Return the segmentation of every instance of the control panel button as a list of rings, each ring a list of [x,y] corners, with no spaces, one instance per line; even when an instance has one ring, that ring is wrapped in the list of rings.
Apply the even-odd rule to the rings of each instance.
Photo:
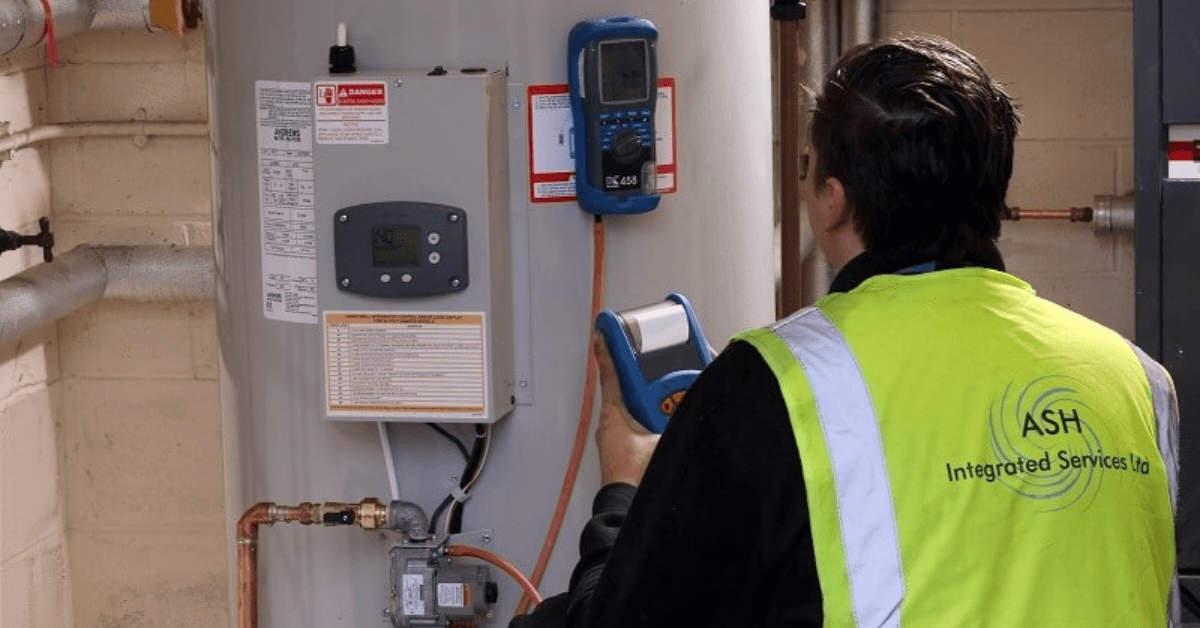
[[[432,264],[437,265],[441,260],[441,256],[439,252],[435,251],[430,253],[428,257],[428,261]]]
[[[385,273],[380,275],[380,281],[383,283],[389,283],[392,281],[392,277],[389,273]]]
[[[411,274],[406,273],[401,275],[400,279],[403,283],[407,284],[412,282],[413,278]]]
[[[430,232],[427,237],[427,240],[430,245],[436,245],[440,242],[441,238],[440,234],[437,232]]]

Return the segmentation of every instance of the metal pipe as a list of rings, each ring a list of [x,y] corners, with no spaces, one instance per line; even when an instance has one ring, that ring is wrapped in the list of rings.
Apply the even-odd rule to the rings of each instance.
[[[50,12],[54,25],[54,36],[57,41],[90,30],[117,30],[155,32],[164,31],[180,35],[195,27],[200,19],[200,8],[198,0],[49,0]],[[46,14],[40,0],[0,0],[0,56],[37,45],[46,39]]]
[[[880,0],[842,0],[842,8],[841,25],[842,53],[855,46],[877,40],[880,35],[880,24],[881,4]]]
[[[1093,225],[1095,233],[1108,233],[1133,232],[1135,228],[1135,205],[1136,197],[1131,194],[1123,196],[1100,195],[1094,196],[1094,216]]]
[[[1007,220],[1015,221],[1026,220],[1064,220],[1072,222],[1092,222],[1095,233],[1110,233],[1133,232],[1135,222],[1135,196],[1095,195],[1093,207],[1080,207],[1049,209],[1034,209],[1014,207],[1008,208],[1002,217]]]
[[[1072,222],[1090,222],[1093,218],[1093,209],[1089,207],[1078,207],[1058,209],[1034,209],[1015,207],[1009,207],[1002,217],[1008,220],[1016,221],[1027,220],[1068,220]]]
[[[34,127],[0,136],[0,154],[25,147],[37,143],[61,138],[96,137],[118,137],[173,136],[208,136],[208,126],[206,122],[159,122],[130,121],[126,122],[92,122],[68,123]]]
[[[801,34],[805,57],[802,73],[802,82],[814,93],[819,90],[829,69],[839,55],[838,0],[809,0],[807,4],[807,14]],[[804,258],[801,267],[801,305],[810,305],[827,292],[831,270],[821,250],[814,246],[811,250],[811,254]],[[801,126],[804,151],[808,150],[809,139],[807,132],[812,119],[809,111],[805,107]]]
[[[246,510],[236,523],[237,565],[237,608],[238,628],[256,628],[258,624],[258,565],[257,548],[260,525],[271,525],[275,523],[299,523],[303,525],[357,525],[364,530],[370,531],[388,527],[390,508],[375,498],[367,498],[356,504],[331,502],[321,504],[305,502],[295,506],[282,506],[267,502],[257,503]],[[393,502],[392,508],[403,508],[408,515],[397,515],[397,521],[411,515],[411,509],[420,507],[403,502]]]
[[[103,298],[149,302],[164,302],[209,299],[214,295],[214,267],[211,249],[203,246],[181,247],[98,247],[80,246],[50,262],[32,267],[0,282],[0,344],[16,340],[39,326],[56,321],[77,310]]]

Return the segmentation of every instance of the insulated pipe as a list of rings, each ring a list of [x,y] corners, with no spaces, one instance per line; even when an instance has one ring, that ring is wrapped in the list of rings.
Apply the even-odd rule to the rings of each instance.
[[[132,121],[128,122],[102,122],[68,123],[36,127],[0,136],[0,153],[18,149],[37,143],[61,138],[96,137],[108,137],[177,136],[208,136],[208,127],[206,122],[155,122]]]
[[[150,302],[163,302],[208,299],[214,295],[214,267],[211,248],[202,246],[180,247],[96,247],[80,246],[50,262],[29,268],[0,282],[0,345],[15,340],[39,326],[55,321],[102,298]]]
[[[181,34],[197,26],[200,16],[199,0],[49,0],[50,12],[54,25],[54,38],[61,39],[90,30],[117,30],[155,32],[162,31]],[[46,39],[46,13],[40,0],[0,0],[0,55],[6,55],[38,44]]]

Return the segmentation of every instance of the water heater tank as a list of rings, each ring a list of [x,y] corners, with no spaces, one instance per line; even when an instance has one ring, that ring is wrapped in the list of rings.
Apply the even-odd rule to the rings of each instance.
[[[657,71],[663,80],[656,120],[669,137],[663,199],[650,214],[606,217],[605,306],[619,310],[654,302],[671,292],[686,293],[718,349],[730,335],[774,318],[772,146],[768,4],[731,0],[436,0],[207,0],[220,352],[228,520],[232,523],[253,502],[354,501],[390,493],[376,421],[389,421],[400,496],[431,511],[458,482],[464,463],[458,451],[422,421],[438,422],[470,439],[473,431],[455,422],[489,422],[494,434],[484,471],[466,506],[462,525],[527,573],[532,570],[552,515],[576,429],[591,326],[593,218],[572,202],[554,200],[563,187],[544,175],[547,161],[573,149],[568,127],[557,128],[567,80],[567,37],[575,23],[606,16],[637,15],[658,26]],[[374,626],[387,621],[391,538],[350,527],[277,526],[263,530],[259,546],[261,626]],[[540,587],[544,596],[565,591],[599,477],[594,452],[589,450],[552,560]],[[355,52],[356,73],[330,73],[329,52],[341,23]],[[491,625],[506,625],[521,589],[496,572],[499,585]]]

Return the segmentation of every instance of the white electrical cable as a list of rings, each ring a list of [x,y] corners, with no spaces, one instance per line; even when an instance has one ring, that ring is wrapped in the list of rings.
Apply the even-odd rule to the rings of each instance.
[[[392,501],[400,501],[400,494],[396,469],[391,446],[387,423],[383,422],[377,422],[380,439],[391,492]]]
[[[486,462],[489,450],[492,433],[492,424],[487,424],[482,435],[476,435],[476,438],[483,438],[483,448],[480,455],[480,462],[474,474],[462,488],[455,487],[455,490],[451,495],[457,502],[462,503],[469,497],[476,483],[479,479]],[[448,512],[443,527],[443,535],[448,538],[450,535],[450,520],[452,518]]]

